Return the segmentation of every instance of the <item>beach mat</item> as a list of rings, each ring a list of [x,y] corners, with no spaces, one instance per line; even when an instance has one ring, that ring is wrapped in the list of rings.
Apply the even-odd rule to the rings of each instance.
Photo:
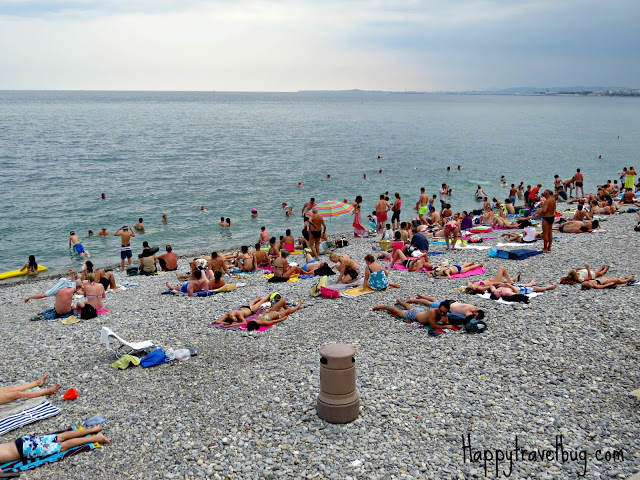
[[[369,287],[368,287],[363,291],[362,292],[361,287],[357,287],[353,288],[350,288],[341,292],[341,296],[344,295],[351,297],[356,297],[372,293],[377,292],[377,290],[374,290]]]
[[[274,274],[265,274],[267,275],[263,275],[263,277],[268,279],[269,282],[276,282],[278,281],[284,283],[291,283],[295,282],[300,281],[299,275],[298,274],[294,274],[290,277],[285,280],[273,280],[274,276]],[[286,278],[284,277],[278,277],[281,278]]]
[[[48,418],[58,414],[60,410],[47,401],[42,401],[40,398],[38,405],[24,409],[18,412],[5,417],[0,420],[0,436],[25,425],[35,422],[39,420]]]
[[[51,455],[35,459],[10,461],[0,465],[0,469],[4,472],[8,473],[10,472],[17,473],[33,469],[46,463],[51,463],[82,453],[87,452],[100,447],[100,443],[90,443],[71,448],[65,451],[56,453]],[[73,430],[82,430],[82,427],[74,427],[72,428],[52,433],[57,434]]]

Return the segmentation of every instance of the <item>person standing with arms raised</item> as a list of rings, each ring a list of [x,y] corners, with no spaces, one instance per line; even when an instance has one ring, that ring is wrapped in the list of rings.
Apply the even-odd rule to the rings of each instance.
[[[135,234],[130,227],[125,226],[118,228],[114,235],[115,236],[121,236],[121,268],[123,272],[125,269],[125,258],[129,259],[128,260],[128,265],[132,265],[132,256],[130,240]]]

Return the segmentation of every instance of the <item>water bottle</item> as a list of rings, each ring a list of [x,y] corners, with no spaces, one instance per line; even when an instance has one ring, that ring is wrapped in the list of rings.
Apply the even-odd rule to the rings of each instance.
[[[185,348],[181,349],[179,349],[174,352],[175,356],[175,359],[180,360],[180,361],[189,359],[191,357],[191,353],[189,349]]]
[[[171,361],[175,360],[175,351],[171,348],[165,352],[165,354],[169,361]]]

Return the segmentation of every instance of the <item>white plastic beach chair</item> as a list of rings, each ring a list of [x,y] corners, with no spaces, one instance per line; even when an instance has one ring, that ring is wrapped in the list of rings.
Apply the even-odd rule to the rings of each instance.
[[[133,354],[149,350],[155,347],[154,343],[152,341],[132,342],[127,342],[107,327],[102,327],[100,338],[100,342],[104,344],[107,349],[113,349],[115,345],[115,354],[117,359],[124,355],[129,354]],[[116,346],[115,343],[112,344],[111,340],[115,340],[120,343]]]

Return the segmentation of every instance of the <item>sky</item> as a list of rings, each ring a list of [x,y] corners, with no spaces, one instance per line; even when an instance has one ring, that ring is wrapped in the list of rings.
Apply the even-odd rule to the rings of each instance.
[[[101,0],[0,0],[0,89],[266,91],[330,90],[357,89],[371,90],[454,91],[516,87],[613,86],[640,88],[640,3],[636,0],[521,0]]]

